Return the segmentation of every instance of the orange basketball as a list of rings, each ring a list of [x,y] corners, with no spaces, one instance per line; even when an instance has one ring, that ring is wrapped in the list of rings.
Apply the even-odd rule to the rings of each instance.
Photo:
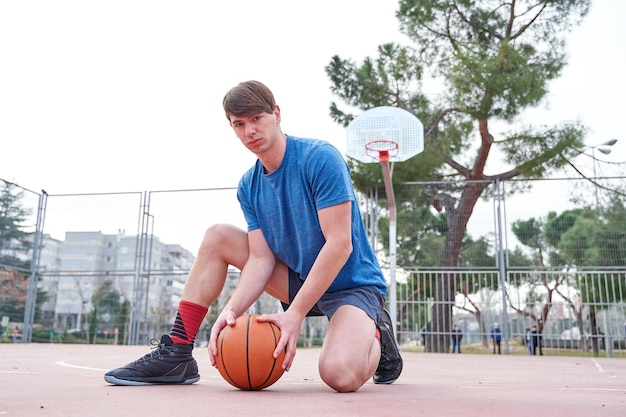
[[[233,386],[242,390],[260,390],[268,387],[276,382],[283,374],[282,364],[284,357],[284,350],[275,360],[273,353],[280,338],[280,330],[275,324],[267,322],[257,322],[258,314],[239,316],[234,326],[226,326],[219,334],[217,344],[216,367],[223,378]]]

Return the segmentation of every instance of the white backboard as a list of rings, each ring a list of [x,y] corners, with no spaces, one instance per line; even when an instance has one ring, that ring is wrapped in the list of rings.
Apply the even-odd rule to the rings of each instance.
[[[423,126],[419,119],[409,112],[401,108],[388,106],[381,106],[367,110],[355,118],[347,127],[347,144],[346,153],[348,157],[367,163],[380,162],[377,158],[368,153],[366,149],[367,144],[374,141],[391,141],[398,144],[397,153],[389,158],[390,163],[404,161],[422,152],[424,148]]]

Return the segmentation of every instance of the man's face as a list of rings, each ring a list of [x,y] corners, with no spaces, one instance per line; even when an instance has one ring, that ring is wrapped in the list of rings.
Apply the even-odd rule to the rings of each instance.
[[[272,145],[280,134],[279,124],[280,122],[280,112],[277,105],[273,113],[260,113],[252,116],[240,117],[231,115],[229,118],[231,126],[242,143],[253,153],[258,154],[265,152],[270,149]]]

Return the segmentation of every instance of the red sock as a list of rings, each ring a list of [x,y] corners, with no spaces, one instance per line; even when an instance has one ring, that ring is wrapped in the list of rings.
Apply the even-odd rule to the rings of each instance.
[[[208,310],[208,308],[186,301],[181,301],[179,305],[174,325],[170,333],[170,337],[175,344],[193,344],[195,339],[196,334]]]

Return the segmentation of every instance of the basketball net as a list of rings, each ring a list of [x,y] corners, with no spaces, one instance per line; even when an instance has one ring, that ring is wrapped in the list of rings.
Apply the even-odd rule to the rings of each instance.
[[[371,157],[373,160],[377,160],[382,163],[388,162],[392,159],[398,155],[399,149],[398,143],[394,141],[390,140],[377,140],[369,142],[365,145],[367,155]]]

